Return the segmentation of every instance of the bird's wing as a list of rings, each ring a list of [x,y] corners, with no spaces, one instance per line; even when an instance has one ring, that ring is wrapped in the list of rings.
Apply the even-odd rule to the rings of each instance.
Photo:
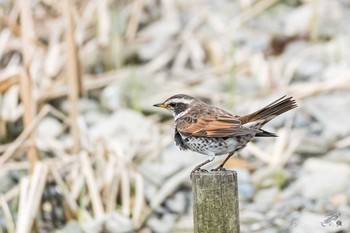
[[[207,116],[198,118],[194,121],[190,122],[182,121],[177,123],[177,130],[183,135],[187,136],[206,137],[221,137],[236,136],[240,136],[250,134],[255,134],[261,131],[260,130],[247,128],[242,125],[240,120],[236,117],[229,115],[231,116]]]

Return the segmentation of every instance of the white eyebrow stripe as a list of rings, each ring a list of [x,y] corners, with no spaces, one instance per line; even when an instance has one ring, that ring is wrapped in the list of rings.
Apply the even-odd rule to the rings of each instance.
[[[184,99],[180,98],[175,98],[177,99],[172,99],[166,102],[169,103],[179,103],[190,104],[193,100]]]

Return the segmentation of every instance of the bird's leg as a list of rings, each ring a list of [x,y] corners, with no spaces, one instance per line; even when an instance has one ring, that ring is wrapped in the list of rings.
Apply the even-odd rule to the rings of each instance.
[[[215,156],[216,155],[211,155],[209,159],[196,166],[191,172],[190,178],[192,178],[192,174],[195,172],[199,172],[199,171],[203,172],[207,172],[207,170],[203,169],[201,169],[201,167],[210,162],[214,160]]]
[[[221,164],[217,167],[211,170],[212,171],[214,171],[227,170],[224,168],[223,167],[225,164],[234,153],[235,152],[231,152]]]

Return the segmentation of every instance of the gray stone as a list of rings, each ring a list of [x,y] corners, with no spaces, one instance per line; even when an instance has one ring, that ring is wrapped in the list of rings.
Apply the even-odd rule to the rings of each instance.
[[[179,214],[184,213],[187,207],[186,197],[184,192],[177,192],[166,200],[165,205],[171,212]]]
[[[82,232],[80,227],[78,223],[79,222],[73,221],[68,222],[62,229],[55,231],[57,233],[80,233]]]
[[[245,45],[244,46],[244,47],[252,51],[262,51],[266,50],[271,42],[272,38],[271,39],[272,35],[266,31],[265,32],[261,31],[258,33],[250,28],[246,27],[248,28],[242,27],[244,28],[240,28],[237,32],[237,35],[235,39],[237,40],[237,44]]]
[[[348,149],[342,149],[340,150],[334,150],[330,152],[324,157],[323,158],[329,161],[336,162],[338,162],[350,164],[350,150]]]
[[[49,138],[55,138],[62,134],[63,130],[62,122],[61,124],[56,118],[50,117],[46,117],[42,119],[39,124],[36,131],[38,137]]]
[[[83,115],[84,121],[87,127],[91,127],[97,123],[100,122],[107,120],[108,120],[108,115],[100,111],[89,111]]]
[[[165,50],[169,44],[170,38],[176,34],[180,29],[180,24],[177,18],[173,17],[168,17],[167,19],[163,19],[155,22],[151,24],[139,32],[140,37],[148,38],[148,43],[141,47],[138,51],[139,56],[143,60],[149,60],[155,57]]]
[[[254,184],[257,189],[263,188],[274,187],[282,187],[287,181],[290,177],[290,175],[287,170],[278,168],[270,167],[265,167],[258,170],[252,175]]]
[[[171,233],[193,233],[194,226],[193,223],[193,216],[188,214],[187,215],[183,215],[179,217],[179,218],[176,222],[175,226],[174,227],[171,231]]]
[[[323,138],[325,137],[312,135],[307,135],[301,139],[301,142],[298,147],[296,151],[300,154],[311,155],[315,156],[317,155],[321,155],[325,154],[328,150],[328,144],[330,143]]]
[[[317,199],[322,198],[328,198],[335,194],[346,191],[349,186],[350,172],[350,168],[348,165],[339,163],[325,161],[318,159],[311,158],[305,162],[303,167],[306,173],[299,178],[295,184],[298,193],[307,198]]]
[[[158,187],[159,187],[158,185],[154,185],[153,178],[152,176],[152,182],[148,182],[146,181],[150,178],[147,176],[145,176],[146,179],[144,187],[145,196],[147,200],[152,200],[152,198],[156,195],[158,191]]]
[[[79,98],[78,105],[79,113],[85,113],[91,111],[97,111],[99,107],[99,103],[94,100],[85,98],[81,98],[80,100]],[[60,109],[65,112],[69,112],[70,110],[70,102],[68,101],[63,101],[60,106]]]
[[[4,232],[7,227],[7,225],[5,217],[2,212],[1,214],[0,212],[0,230]]]
[[[237,172],[238,184],[239,189],[238,187],[239,196],[241,201],[246,200],[252,199],[255,192],[255,189],[252,183],[252,179],[250,173],[247,169],[242,168],[238,168],[234,170]]]
[[[153,216],[147,221],[147,225],[152,229],[154,233],[169,233],[175,224],[177,218],[176,215],[172,214],[164,214],[161,218],[155,217],[157,216]]]
[[[312,2],[308,2],[300,5],[299,7],[295,8],[287,13],[284,18],[284,33],[288,35],[304,35],[309,34],[311,30],[318,30],[314,34],[319,37],[329,37],[335,35],[340,32],[346,30],[348,26],[342,22],[346,20],[346,12],[340,2],[338,1],[319,0],[316,5]],[[318,16],[317,21],[314,20],[316,8]],[[310,25],[313,25],[313,28],[310,28]]]
[[[254,200],[255,205],[262,211],[265,211],[272,207],[278,199],[280,191],[279,190],[277,187],[273,187],[271,188],[259,190],[255,195]]]
[[[103,89],[102,93],[101,91],[100,99],[102,106],[110,110],[114,111],[118,110],[124,106],[125,105],[123,101],[123,84],[122,86],[119,82],[118,84],[110,85]]]
[[[322,159],[313,158],[309,158],[304,162],[303,167],[304,170],[311,173],[322,172],[326,172],[324,173],[331,172],[335,172],[339,171],[347,175],[349,175],[350,173],[350,166],[346,164],[334,162],[326,161]]]
[[[3,194],[10,190],[12,187],[16,185],[16,184],[15,180],[11,178],[11,173],[4,171],[0,171],[0,181],[1,179],[0,186],[0,193]],[[20,177],[16,177],[14,178],[20,179]]]
[[[314,58],[312,58],[308,57],[301,62],[300,63],[296,70],[296,79],[304,81],[309,79],[312,78],[320,77],[323,70],[325,66],[324,62],[318,57]]]
[[[302,35],[307,34],[308,31],[310,27],[310,22],[312,19],[313,11],[312,4],[303,4],[296,8],[295,8],[286,14],[284,18],[284,33],[287,35]]]
[[[182,169],[196,163],[196,161],[200,162],[206,159],[203,155],[189,151],[182,151],[172,142],[170,143],[172,144],[165,148],[160,158],[156,161],[146,161],[140,165],[140,169],[144,175],[152,180],[156,184],[160,185],[168,178],[174,174]],[[168,132],[171,134],[174,132]]]
[[[85,114],[83,113],[94,111],[98,111],[99,109],[99,103],[97,101],[90,99],[85,98],[81,98],[80,100],[79,98],[78,108],[79,106],[79,112]]]
[[[334,141],[338,137],[345,136],[350,133],[350,123],[349,119],[350,107],[350,94],[333,94],[331,95],[326,95],[313,97],[308,99],[304,101],[304,109],[321,123],[325,127],[325,131],[328,134],[323,136],[330,140]]]
[[[260,213],[255,211],[244,210],[240,212],[240,222],[244,224],[251,224],[256,222],[260,222],[265,220],[265,216],[264,215]]]
[[[117,149],[120,156],[127,160],[133,160],[136,162],[141,162],[141,161],[154,158],[159,155],[161,149],[159,145],[160,139],[160,134],[158,126],[152,121],[135,111],[122,109],[106,118],[102,118],[102,121],[98,122],[89,129],[91,138],[93,140],[105,140],[112,144],[114,149]]]
[[[297,127],[309,127],[309,125],[313,122],[315,122],[311,117],[304,114],[298,113],[300,114],[295,114],[294,123]]]

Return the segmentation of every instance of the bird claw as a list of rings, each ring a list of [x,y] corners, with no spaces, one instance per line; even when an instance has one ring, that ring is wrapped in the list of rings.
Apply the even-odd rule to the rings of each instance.
[[[212,171],[225,171],[227,170],[223,167],[219,166],[216,168],[210,170]]]
[[[192,179],[193,175],[193,173],[202,172],[208,173],[208,170],[207,170],[200,168],[196,168],[192,170],[190,175],[190,179]]]

